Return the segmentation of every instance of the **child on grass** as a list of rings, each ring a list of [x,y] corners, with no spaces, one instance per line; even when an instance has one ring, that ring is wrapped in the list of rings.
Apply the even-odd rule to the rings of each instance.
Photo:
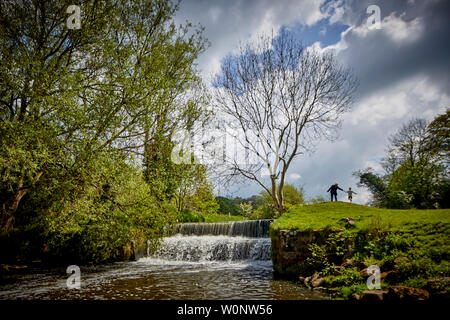
[[[348,195],[348,199],[350,202],[351,204],[352,202],[352,196],[353,194],[357,194],[356,192],[352,191],[352,189],[350,186],[348,191],[346,191]]]

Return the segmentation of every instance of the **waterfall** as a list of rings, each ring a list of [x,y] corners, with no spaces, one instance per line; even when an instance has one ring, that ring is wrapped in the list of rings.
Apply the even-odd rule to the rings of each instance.
[[[243,221],[212,223],[183,223],[176,226],[176,235],[164,238],[159,249],[151,256],[154,258],[175,261],[189,261],[193,262],[204,261],[237,261],[241,260],[262,261],[269,261],[271,252],[271,241],[268,235],[269,225],[272,220],[255,220],[251,221]]]
[[[175,228],[175,233],[186,235],[195,235],[199,236],[206,235],[218,235],[237,236],[261,238],[265,238],[269,236],[269,225],[274,220],[251,220],[249,221],[236,221],[230,222],[208,223],[184,223],[178,224]]]

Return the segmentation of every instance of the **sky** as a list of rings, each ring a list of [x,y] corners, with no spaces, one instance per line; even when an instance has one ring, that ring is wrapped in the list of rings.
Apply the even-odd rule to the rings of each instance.
[[[323,140],[318,142],[313,153],[299,156],[291,165],[288,172],[288,183],[304,188],[307,198],[322,196],[327,199],[330,195],[325,191],[336,181],[344,189],[351,187],[357,193],[354,197],[354,203],[366,204],[370,199],[370,194],[366,189],[357,187],[358,180],[351,173],[370,167],[381,173],[380,159],[384,156],[389,136],[397,131],[401,125],[416,117],[431,120],[450,106],[450,0],[387,0],[383,1],[369,0],[277,0],[182,0],[176,21],[181,23],[187,20],[205,27],[204,33],[211,45],[198,60],[198,66],[207,85],[214,75],[220,71],[220,61],[228,54],[235,53],[240,43],[255,39],[259,33],[278,34],[281,28],[287,29],[306,46],[324,52],[332,51],[340,63],[351,68],[360,81],[351,110],[343,116],[338,139],[332,142]],[[261,189],[256,183],[234,184],[227,189],[219,188],[215,191],[220,195],[231,197],[237,196],[246,197],[259,193]],[[378,6],[380,13],[379,29],[367,23],[373,21],[374,11],[366,11],[370,5]],[[337,198],[342,201],[346,198],[344,193],[340,193]]]

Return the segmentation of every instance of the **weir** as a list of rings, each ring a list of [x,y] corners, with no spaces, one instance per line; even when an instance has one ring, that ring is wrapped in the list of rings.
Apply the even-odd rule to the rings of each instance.
[[[195,235],[199,236],[206,235],[219,235],[236,236],[260,238],[267,238],[269,235],[269,229],[270,223],[274,220],[268,219],[266,220],[233,221],[228,222],[210,223],[180,223],[175,228],[175,232],[184,235]]]
[[[183,223],[176,226],[174,236],[163,238],[160,248],[150,257],[164,260],[197,262],[206,261],[237,261],[241,260],[262,261],[270,261],[271,251],[271,241],[269,237],[269,226],[272,220],[253,220],[251,221],[241,221],[214,223]]]

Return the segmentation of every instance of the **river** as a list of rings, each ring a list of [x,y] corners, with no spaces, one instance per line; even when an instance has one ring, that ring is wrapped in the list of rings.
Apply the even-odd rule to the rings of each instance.
[[[176,235],[163,239],[161,248],[154,254],[143,257],[136,261],[86,267],[81,267],[80,282],[82,286],[78,289],[68,289],[67,284],[68,275],[65,269],[58,268],[48,269],[34,269],[21,274],[12,274],[2,278],[0,285],[0,299],[85,299],[89,300],[104,299],[110,300],[119,299],[123,300],[160,299],[191,299],[195,300],[212,299],[259,299],[284,300],[329,299],[329,295],[322,292],[305,288],[294,282],[274,279],[270,254],[270,240],[268,236],[269,221],[259,221],[199,224],[180,224]]]

